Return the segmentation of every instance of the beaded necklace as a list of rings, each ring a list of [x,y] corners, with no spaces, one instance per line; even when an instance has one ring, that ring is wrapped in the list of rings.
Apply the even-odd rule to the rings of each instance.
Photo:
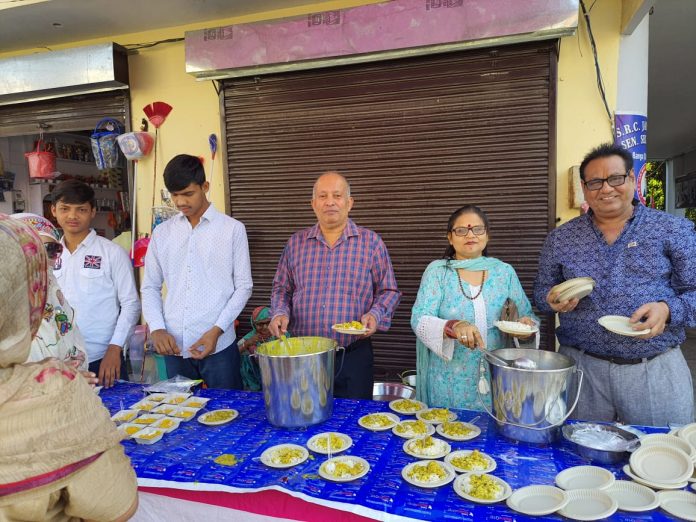
[[[481,282],[479,289],[476,295],[470,296],[465,292],[460,275],[457,272],[457,277],[459,285],[461,292],[465,298],[472,301],[479,297],[482,291],[485,278],[485,271],[482,271],[482,275]]]

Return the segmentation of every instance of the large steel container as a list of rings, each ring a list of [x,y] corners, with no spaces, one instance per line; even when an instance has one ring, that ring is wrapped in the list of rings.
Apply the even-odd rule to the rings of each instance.
[[[513,360],[522,357],[531,359],[536,364],[536,369],[526,369],[503,365],[492,358],[482,356],[480,364],[484,365],[484,359],[489,364],[492,399],[492,412],[488,410],[486,402],[480,397],[482,406],[496,421],[498,429],[503,435],[511,439],[534,443],[547,444],[556,440],[560,433],[560,428],[576,407],[582,383],[582,371],[576,368],[575,362],[571,358],[555,352],[525,349],[497,349],[494,354],[504,359]],[[568,408],[570,392],[575,386],[576,394],[572,406]]]
[[[267,417],[270,423],[278,427],[291,428],[304,427],[325,421],[332,415],[335,354],[340,348],[334,340],[321,337],[296,337],[264,343],[257,348],[255,356],[259,363],[262,387]]]

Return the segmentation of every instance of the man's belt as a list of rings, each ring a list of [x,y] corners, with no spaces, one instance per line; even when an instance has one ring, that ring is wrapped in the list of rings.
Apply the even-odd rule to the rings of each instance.
[[[666,352],[657,353],[653,355],[641,358],[635,359],[628,359],[619,357],[611,356],[606,356],[598,354],[591,353],[584,350],[580,350],[585,354],[594,358],[610,362],[614,364],[623,365],[633,365],[638,364],[649,361],[661,355]]]

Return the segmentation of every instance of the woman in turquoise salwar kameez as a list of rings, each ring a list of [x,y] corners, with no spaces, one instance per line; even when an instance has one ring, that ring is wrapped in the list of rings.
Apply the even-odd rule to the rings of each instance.
[[[513,267],[495,258],[485,256],[489,235],[489,224],[486,214],[476,206],[467,205],[454,212],[449,219],[447,236],[449,243],[444,259],[433,261],[424,272],[416,301],[412,310],[411,325],[417,336],[417,397],[431,406],[482,410],[476,391],[481,378],[479,366],[482,350],[493,350],[503,347],[503,333],[493,325],[500,318],[503,307],[508,297],[516,305],[521,322],[531,326],[538,323]]]

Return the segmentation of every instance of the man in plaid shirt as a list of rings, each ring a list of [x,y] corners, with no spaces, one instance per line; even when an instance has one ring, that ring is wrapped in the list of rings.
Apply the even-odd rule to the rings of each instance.
[[[334,393],[336,397],[371,399],[373,384],[373,357],[371,337],[377,330],[386,331],[390,327],[392,316],[399,302],[401,294],[398,290],[391,263],[385,244],[375,232],[356,225],[348,216],[353,204],[349,182],[337,172],[327,172],[318,178],[313,188],[312,207],[318,219],[318,224],[294,234],[289,240],[281,256],[274,279],[271,300],[271,322],[269,327],[273,335],[280,336],[290,329],[294,336],[321,336],[334,339],[346,349],[342,372],[335,378]],[[366,332],[358,337],[334,332],[331,325],[360,320]]]

